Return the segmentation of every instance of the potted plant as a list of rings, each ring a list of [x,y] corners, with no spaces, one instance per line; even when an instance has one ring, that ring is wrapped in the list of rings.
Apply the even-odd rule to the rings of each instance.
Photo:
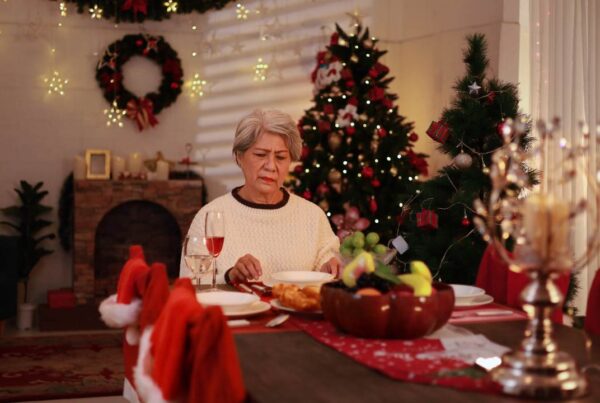
[[[22,180],[19,188],[14,188],[20,199],[20,204],[0,209],[11,221],[0,221],[0,224],[11,228],[18,238],[16,266],[17,280],[23,284],[24,293],[23,304],[19,306],[20,313],[25,313],[26,319],[30,319],[33,313],[34,305],[28,303],[28,283],[30,274],[41,258],[54,251],[45,248],[44,241],[55,238],[54,233],[39,234],[53,223],[41,217],[48,214],[53,209],[41,203],[49,192],[42,190],[43,182],[39,182],[33,186],[26,181]],[[19,317],[19,327],[29,328],[32,324],[23,323]]]

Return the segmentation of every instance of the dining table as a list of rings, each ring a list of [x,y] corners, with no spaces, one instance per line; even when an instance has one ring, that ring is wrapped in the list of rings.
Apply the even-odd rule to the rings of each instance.
[[[244,380],[250,401],[262,403],[342,403],[387,402],[467,402],[474,401],[497,402],[520,402],[535,401],[493,393],[482,393],[426,384],[395,380],[358,362],[318,341],[288,321],[284,327],[269,330],[263,326],[279,312],[273,311],[245,319],[250,321],[250,326],[232,329]],[[583,330],[554,324],[554,336],[560,349],[571,354],[589,379],[589,393],[583,398],[566,400],[580,402],[600,402],[600,337],[587,335]],[[481,334],[491,341],[512,349],[519,347],[527,324],[527,320],[506,318],[493,322],[467,323],[453,324],[468,330],[474,334]],[[309,320],[319,321],[325,319],[314,315]]]

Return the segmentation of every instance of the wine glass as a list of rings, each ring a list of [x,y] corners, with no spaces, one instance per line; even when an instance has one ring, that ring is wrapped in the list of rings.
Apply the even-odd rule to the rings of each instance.
[[[217,291],[216,282],[216,275],[218,271],[217,266],[217,259],[222,249],[224,241],[225,231],[225,219],[223,211],[207,211],[205,218],[205,235],[206,247],[213,259],[212,285],[210,291]]]
[[[185,264],[192,273],[192,278],[196,287],[196,291],[200,291],[201,279],[201,275],[206,273],[210,270],[212,258],[211,254],[203,254],[202,252],[201,244],[205,240],[201,237],[194,236],[189,234],[184,240],[183,253]]]

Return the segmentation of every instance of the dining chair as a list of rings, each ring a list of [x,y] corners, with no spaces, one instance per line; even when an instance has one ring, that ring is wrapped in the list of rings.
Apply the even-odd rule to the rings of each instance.
[[[183,278],[177,280],[161,313],[153,326],[148,326],[142,333],[137,365],[134,370],[135,381],[139,395],[146,402],[168,402],[238,403],[244,401],[246,394],[236,349],[231,332],[221,308],[216,306],[205,307],[198,303],[194,289],[189,278]]]
[[[600,335],[600,267],[596,271],[588,296],[587,303],[586,314],[584,322],[584,328],[589,334],[596,335]]]
[[[516,308],[521,309],[522,305],[520,299],[520,295],[523,290],[530,282],[530,278],[525,273],[518,273],[510,270],[507,263],[503,260],[494,246],[488,245],[482,257],[478,271],[476,282],[476,286],[483,289],[494,298],[494,302]],[[556,278],[555,283],[561,292],[563,296],[567,294],[570,278],[570,274],[566,273]],[[563,323],[562,310],[563,302],[561,305],[553,311],[551,318],[554,323]]]

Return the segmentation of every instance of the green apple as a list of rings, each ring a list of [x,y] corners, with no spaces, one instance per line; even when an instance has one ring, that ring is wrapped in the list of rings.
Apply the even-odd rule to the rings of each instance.
[[[387,253],[388,249],[385,245],[381,244],[378,244],[373,247],[373,251],[375,254],[382,255],[386,253]]]
[[[420,274],[411,273],[407,274],[397,275],[401,282],[409,286],[413,289],[415,296],[420,297],[427,297],[431,295],[433,289],[430,281]]]
[[[380,240],[380,235],[374,232],[371,232],[366,235],[366,242],[368,246],[372,247],[376,245]]]
[[[353,255],[353,251],[351,247],[347,247],[343,245],[342,246],[340,249],[340,254],[344,257],[350,257]]]
[[[343,240],[342,245],[342,247],[345,247],[350,249],[353,248],[353,242],[354,238],[353,235],[349,235]]]
[[[348,287],[354,287],[358,278],[359,278],[361,274],[367,272],[367,273],[375,271],[375,264],[372,255],[367,252],[363,251],[355,257],[348,265],[344,267],[342,275],[342,280],[344,284]]]
[[[365,240],[364,236],[362,237],[355,236],[353,240],[353,246],[358,249],[363,249],[365,246]]]
[[[365,251],[364,250],[363,248],[355,248],[352,253],[353,256],[357,256]]]

